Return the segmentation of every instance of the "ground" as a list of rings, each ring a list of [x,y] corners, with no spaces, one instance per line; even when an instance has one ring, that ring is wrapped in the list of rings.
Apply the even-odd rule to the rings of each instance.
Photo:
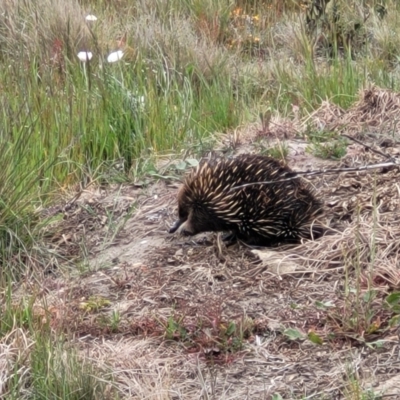
[[[308,179],[326,204],[326,223],[332,231],[320,239],[295,246],[266,249],[253,249],[239,243],[226,248],[219,234],[202,234],[190,239],[168,234],[168,229],[176,218],[178,181],[169,179],[151,180],[145,184],[101,187],[90,186],[62,208],[48,211],[60,216],[49,233],[48,245],[75,267],[66,276],[50,265],[42,284],[43,290],[37,301],[38,313],[42,304],[47,304],[51,326],[66,332],[84,357],[112,375],[113,383],[123,398],[142,399],[270,399],[273,395],[288,399],[314,398],[318,399],[361,398],[361,393],[400,396],[398,380],[400,369],[396,310],[386,296],[399,290],[400,280],[397,262],[399,254],[399,170],[393,167],[349,173],[321,174]],[[307,138],[296,135],[305,122],[273,119],[267,128],[255,124],[244,127],[233,134],[219,136],[219,149],[235,153],[254,152],[284,142],[288,150],[287,163],[295,170],[310,170],[356,166],[386,161],[372,149],[395,156],[400,150],[395,140],[387,147],[380,146],[371,136],[364,136],[364,146],[356,141],[349,141],[346,156],[339,161],[323,160],[310,153]],[[337,124],[330,129],[339,129],[339,118],[351,118],[324,104],[308,121]],[[360,132],[348,130],[355,139]],[[81,253],[88,255],[83,263]]]

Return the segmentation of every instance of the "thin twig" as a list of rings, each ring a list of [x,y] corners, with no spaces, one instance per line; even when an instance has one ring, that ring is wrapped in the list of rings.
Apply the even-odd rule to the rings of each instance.
[[[345,137],[359,144],[373,152],[384,157],[389,160],[391,160],[394,162],[395,159],[390,155],[382,152],[373,148],[370,146],[364,143],[363,143],[357,139],[354,138],[345,134],[340,135],[344,137]]]
[[[312,176],[326,174],[330,174],[346,172],[353,172],[362,171],[379,168],[383,168],[395,166],[399,167],[400,166],[398,162],[388,162],[382,163],[368,165],[360,167],[337,168],[333,169],[326,169],[310,171],[294,171],[286,174],[287,178],[270,181],[253,182],[233,187],[229,190],[229,192],[250,186],[268,184],[272,184],[289,181],[298,178],[302,176]]]

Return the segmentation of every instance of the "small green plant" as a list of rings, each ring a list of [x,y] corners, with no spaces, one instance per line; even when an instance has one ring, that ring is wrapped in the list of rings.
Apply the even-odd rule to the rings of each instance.
[[[346,139],[333,132],[329,131],[310,131],[307,136],[310,143],[305,150],[319,158],[326,159],[333,159],[337,160],[342,158],[346,154],[347,150],[347,143]]]
[[[344,383],[344,388],[343,393],[345,400],[378,400],[382,399],[380,395],[375,394],[373,390],[363,390],[362,386],[349,366],[347,369],[347,379]]]
[[[227,352],[235,352],[241,350],[245,341],[251,334],[253,330],[254,325],[254,321],[250,318],[245,316],[238,321],[230,321],[225,324],[220,324],[218,333],[220,345],[222,345],[222,349]]]
[[[323,344],[323,340],[321,336],[315,332],[311,330],[306,334],[300,331],[299,329],[295,328],[287,328],[283,333],[289,340],[294,341],[299,340],[301,341],[307,339],[311,342],[318,345],[322,345]]]
[[[285,329],[285,330],[283,333],[288,339],[293,341],[298,340],[303,340],[306,336],[304,333],[299,330],[295,328],[287,328],[289,329]]]
[[[177,171],[185,171],[189,168],[191,168],[196,167],[199,163],[198,159],[188,158],[187,159],[176,162],[177,163],[173,165]]]
[[[267,149],[266,150],[266,154],[276,159],[281,160],[285,160],[289,153],[289,148],[285,142],[280,142],[280,140],[277,144]]]
[[[118,332],[121,324],[121,316],[119,312],[115,310],[113,310],[111,314],[112,315],[99,315],[96,319],[96,320],[101,328],[109,332],[115,333]]]
[[[121,316],[119,312],[115,310],[113,310],[111,317],[111,330],[113,331],[117,331],[119,326],[121,322]]]
[[[333,326],[333,330],[336,336],[348,336],[360,341],[364,341],[368,337],[386,328],[383,323],[389,317],[383,313],[377,302],[377,292],[371,289],[361,293],[359,289],[350,287],[348,292],[340,302],[341,306],[330,307],[327,311],[327,317]]]
[[[396,327],[400,326],[400,292],[397,292],[397,291],[390,294],[385,298],[384,307],[389,310],[393,313],[393,315],[389,322],[390,326],[392,327]]]
[[[330,333],[327,337],[330,341],[336,338],[344,337],[364,343],[373,350],[382,346],[382,341],[380,341],[378,335],[398,326],[400,322],[399,314],[400,294],[396,292],[384,297],[381,291],[371,288],[364,290],[358,285],[354,287],[348,285],[344,294],[333,303],[323,306],[322,303],[316,304],[317,308],[325,314],[327,324],[326,326],[331,328]],[[364,275],[356,280],[365,279]]]
[[[315,144],[312,152],[314,155],[323,159],[331,159],[338,160],[342,158],[346,153],[346,145],[345,145],[339,141],[335,141],[331,143],[323,143]]]
[[[165,324],[165,337],[169,340],[181,340],[185,341],[187,338],[187,331],[185,327],[184,326],[184,316],[170,315],[172,316],[169,316]]]
[[[100,296],[91,296],[86,300],[82,301],[79,306],[80,309],[88,313],[98,312],[101,309],[110,305],[111,303],[109,300]]]
[[[181,342],[188,348],[204,349],[211,348],[216,348],[224,354],[229,353],[234,353],[242,349],[244,343],[252,334],[254,327],[254,320],[245,316],[238,320],[232,321],[225,321],[221,316],[217,317],[214,315],[210,320],[208,318],[198,318],[195,322],[181,315],[173,314],[164,321],[157,319],[163,330],[164,335],[167,339]]]

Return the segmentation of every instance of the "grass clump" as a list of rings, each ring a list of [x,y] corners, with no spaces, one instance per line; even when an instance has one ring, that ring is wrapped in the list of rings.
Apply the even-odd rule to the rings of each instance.
[[[98,378],[99,373],[87,362],[82,360],[73,349],[67,348],[64,344],[50,339],[46,336],[37,335],[33,341],[23,330],[16,330],[1,341],[5,344],[20,346],[12,349],[13,353],[8,353],[10,365],[8,371],[3,371],[5,378],[5,383],[2,387],[2,397],[10,399],[48,399],[52,398],[67,399],[106,399],[117,398],[112,393],[111,385]]]
[[[10,273],[16,278],[22,270],[21,265],[29,256],[29,248],[33,245],[35,228],[40,220],[37,211],[45,198],[49,186],[45,178],[46,173],[54,164],[54,160],[34,157],[38,152],[37,140],[34,134],[34,123],[27,115],[20,127],[12,121],[13,115],[13,110],[7,109],[3,102],[0,109],[3,114],[10,113],[4,121],[3,128],[0,133],[0,151],[2,155],[0,162],[0,265],[2,266],[0,275]],[[16,111],[19,115],[24,113],[23,106]]]
[[[324,159],[331,159],[338,160],[345,156],[347,151],[347,140],[334,132],[324,131],[320,131],[316,132],[310,132],[307,134],[310,143],[306,150],[317,157]]]
[[[286,143],[282,142],[278,142],[277,144],[273,146],[266,149],[266,154],[276,159],[285,160],[289,153],[289,149]]]
[[[228,320],[222,316],[221,311],[218,307],[208,310],[209,315],[199,316],[195,322],[189,317],[176,313],[163,320],[157,319],[166,339],[175,341],[183,344],[186,349],[191,352],[197,350],[201,350],[205,355],[211,359],[215,359],[224,358],[228,353],[234,354],[243,349],[243,347],[255,330],[255,324],[252,319],[244,315],[236,320]]]
[[[114,398],[106,382],[103,382],[96,378],[96,370],[87,362],[82,362],[73,349],[69,349],[63,344],[51,342],[48,338],[38,338],[31,356],[30,363],[32,371],[31,382],[31,398],[38,399],[58,398],[63,399],[109,399]]]
[[[17,303],[14,299],[10,284],[1,298],[0,321],[0,345],[1,351],[0,362],[2,366],[2,384],[0,388],[0,397],[10,399],[48,399],[52,398],[67,399],[113,399],[111,383],[98,378],[102,373],[94,368],[90,363],[82,358],[72,346],[68,346],[62,336],[56,337],[50,326],[51,312],[45,307],[39,306],[35,296],[21,298]]]

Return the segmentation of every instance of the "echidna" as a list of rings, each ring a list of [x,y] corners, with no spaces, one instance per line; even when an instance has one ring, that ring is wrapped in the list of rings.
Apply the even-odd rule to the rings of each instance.
[[[248,244],[266,246],[278,243],[298,242],[302,238],[314,238],[322,234],[321,226],[315,223],[316,218],[323,213],[323,205],[314,195],[309,185],[301,177],[282,182],[252,185],[236,188],[244,184],[269,181],[278,181],[296,175],[289,167],[281,165],[280,162],[270,157],[258,155],[242,155],[232,159],[222,158],[214,158],[200,162],[198,166],[186,179],[178,194],[178,205],[179,219],[168,232],[173,233],[178,230],[186,236],[208,231],[229,231],[237,238]]]

